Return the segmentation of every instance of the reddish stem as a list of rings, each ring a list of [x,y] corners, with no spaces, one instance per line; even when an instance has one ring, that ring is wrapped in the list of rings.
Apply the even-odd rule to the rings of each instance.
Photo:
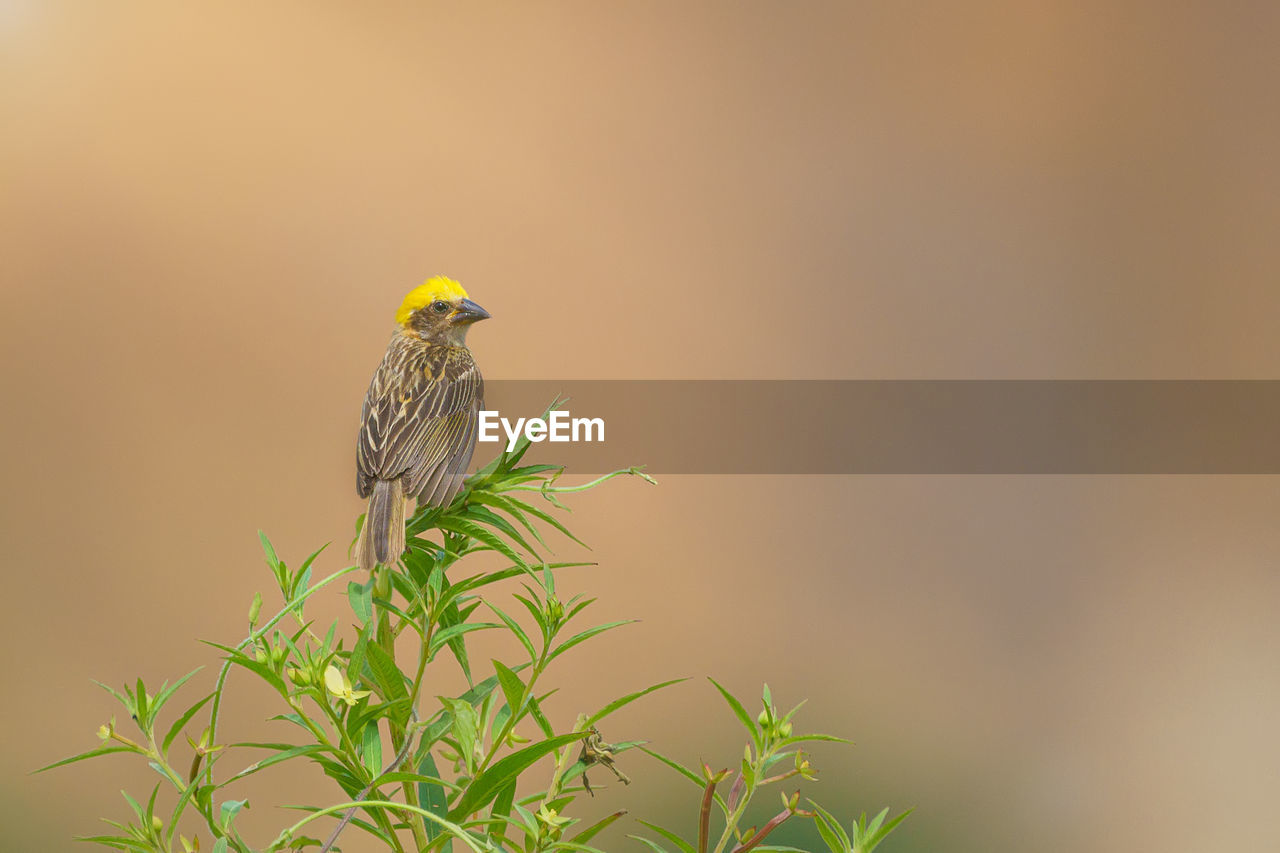
[[[743,789],[745,780],[741,772],[739,772],[728,796],[726,803],[728,812],[732,813],[736,806]]]
[[[699,836],[698,849],[699,853],[707,853],[709,838],[709,832],[711,809],[715,791],[718,783],[713,776],[706,784],[700,808],[699,821]]]
[[[759,832],[752,835],[744,842],[733,848],[732,853],[747,853],[761,843],[767,835],[788,819],[793,813],[789,810],[784,810],[769,821]]]

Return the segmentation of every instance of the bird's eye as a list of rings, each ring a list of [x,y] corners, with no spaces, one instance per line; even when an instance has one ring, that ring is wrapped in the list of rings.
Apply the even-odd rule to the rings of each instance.
[[[431,304],[431,310],[437,314],[445,314],[449,309],[448,303],[438,300]]]

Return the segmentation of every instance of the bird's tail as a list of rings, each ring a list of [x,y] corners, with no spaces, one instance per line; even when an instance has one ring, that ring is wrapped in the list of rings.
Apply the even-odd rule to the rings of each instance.
[[[405,528],[405,502],[402,483],[398,478],[394,480],[377,480],[369,500],[367,514],[356,549],[358,565],[363,569],[372,570],[379,564],[387,565],[393,563],[406,549]]]

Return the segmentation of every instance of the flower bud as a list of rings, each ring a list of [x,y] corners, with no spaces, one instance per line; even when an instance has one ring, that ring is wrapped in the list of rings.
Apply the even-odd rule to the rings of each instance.
[[[778,727],[779,734],[784,738],[791,736],[793,729],[791,722],[783,722]]]
[[[248,612],[248,620],[251,631],[256,624],[263,604],[263,600],[260,592],[256,592]]]
[[[163,820],[157,815],[153,815],[151,821],[153,830],[157,833],[161,832],[163,829]]]

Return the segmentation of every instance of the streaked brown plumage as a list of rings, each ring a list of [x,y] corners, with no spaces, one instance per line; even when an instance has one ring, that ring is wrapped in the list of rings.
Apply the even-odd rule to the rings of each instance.
[[[476,443],[478,414],[483,405],[483,379],[464,341],[469,325],[490,315],[472,301],[455,281],[437,277],[409,293],[396,316],[399,324],[366,393],[357,445],[357,493],[370,502],[356,551],[357,563],[364,569],[395,562],[405,548],[405,502],[408,497],[433,506],[448,505],[460,489]]]

